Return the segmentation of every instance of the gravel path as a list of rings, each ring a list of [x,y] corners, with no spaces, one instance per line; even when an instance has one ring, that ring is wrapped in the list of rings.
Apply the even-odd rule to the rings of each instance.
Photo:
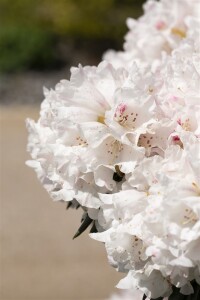
[[[6,105],[21,104],[34,104],[40,103],[43,99],[43,87],[52,88],[62,79],[69,79],[69,69],[63,69],[63,70],[51,72],[44,73],[38,72],[28,72],[15,74],[11,75],[12,74],[0,76],[0,104]]]

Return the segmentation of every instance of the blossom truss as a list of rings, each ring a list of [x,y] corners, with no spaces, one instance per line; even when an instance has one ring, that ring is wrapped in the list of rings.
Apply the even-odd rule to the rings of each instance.
[[[132,65],[133,60],[139,61],[141,64],[152,63],[152,69],[155,69],[159,64],[162,57],[171,53],[172,50],[177,48],[183,39],[188,36],[189,28],[187,20],[191,17],[200,17],[200,4],[199,0],[174,0],[170,1],[166,0],[157,1],[153,0],[148,0],[144,5],[144,14],[137,20],[130,18],[127,19],[127,25],[129,30],[125,37],[124,50],[116,52],[117,51],[111,50],[107,51],[104,55],[104,59],[112,62],[112,64],[118,67],[123,66],[127,68]]]
[[[95,239],[104,242],[110,263],[119,271],[127,273],[126,277],[119,282],[118,287],[126,289],[138,288],[146,294],[149,298],[166,297],[170,296],[173,286],[179,287],[182,294],[188,295],[194,292],[191,282],[195,280],[200,284],[200,257],[199,253],[200,241],[200,119],[200,83],[199,60],[199,40],[191,37],[198,37],[197,32],[181,43],[164,62],[160,69],[155,75],[156,80],[159,84],[154,95],[158,113],[158,121],[162,120],[162,125],[152,124],[148,127],[155,132],[148,132],[141,135],[139,140],[146,140],[145,146],[152,145],[154,150],[149,154],[146,150],[144,159],[138,163],[123,183],[121,191],[117,193],[105,195],[99,194],[102,204],[98,216],[98,221],[102,228],[102,232],[90,235]],[[198,23],[196,19],[190,19],[191,27]],[[154,144],[154,140],[159,141],[159,146]],[[150,89],[154,91],[155,87]]]
[[[113,180],[113,174],[117,172],[124,175],[124,179],[145,156],[145,151],[150,155],[156,149],[162,151],[165,146],[158,128],[161,126],[171,133],[173,126],[172,122],[163,121],[157,117],[158,112],[153,93],[149,91],[152,82],[151,73],[147,70],[140,71],[136,64],[129,73],[124,69],[115,69],[110,63],[103,62],[97,67],[84,67],[72,68],[70,81],[61,81],[56,87],[55,91],[45,91],[46,97],[41,106],[41,116],[37,123],[31,120],[27,121],[29,136],[28,149],[31,153],[33,160],[28,163],[35,168],[42,182],[55,200],[71,201],[75,198],[83,206],[90,208],[99,208],[101,204],[97,193],[113,193],[121,190],[121,184]],[[151,135],[152,145],[148,144],[144,138],[145,134]]]
[[[199,63],[200,55],[199,35],[200,21],[195,15],[196,11],[192,4],[198,5],[199,1],[170,1],[148,1],[145,7],[145,14],[137,21],[131,21],[131,30],[127,36],[125,48],[130,55],[131,64],[117,64],[115,59],[101,62],[97,67],[91,66],[72,68],[70,80],[63,80],[55,86],[55,90],[44,90],[45,98],[41,106],[39,121],[27,120],[27,127],[29,132],[28,149],[33,159],[26,163],[34,168],[41,182],[55,201],[64,201],[75,207],[81,206],[86,214],[81,230],[94,221],[97,233],[92,233],[91,237],[104,243],[110,264],[126,275],[117,286],[123,289],[136,289],[150,298],[169,297],[174,287],[179,288],[184,295],[193,293],[192,281],[200,282],[200,191],[200,71]],[[146,58],[139,47],[142,35],[147,44],[141,44],[142,49],[150,49]],[[148,43],[150,38],[154,39],[154,35],[158,36],[159,43]],[[148,37],[142,34],[149,29]],[[131,31],[137,38],[133,40]]]

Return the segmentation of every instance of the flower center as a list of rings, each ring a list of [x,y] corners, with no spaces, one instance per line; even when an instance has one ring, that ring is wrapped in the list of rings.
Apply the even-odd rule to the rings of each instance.
[[[171,33],[175,35],[180,37],[181,38],[185,38],[186,36],[186,32],[185,31],[180,29],[176,27],[174,27],[171,29]]]
[[[137,120],[138,116],[138,113],[135,113],[129,110],[128,109],[126,104],[122,103],[118,105],[115,111],[114,116],[115,121],[117,121],[120,125],[125,127],[129,129],[134,129],[136,124],[135,124]]]
[[[141,134],[138,141],[138,147],[151,148],[152,146],[152,144],[153,136],[152,136],[148,134]]]
[[[104,124],[105,124],[105,116],[98,116],[97,121],[98,122]]]
[[[185,209],[185,213],[184,218],[183,225],[187,225],[191,223],[196,223],[198,220],[197,216],[192,209],[187,209],[189,208]]]
[[[85,146],[88,146],[88,143],[83,139],[79,136],[76,138],[76,141],[74,145],[70,145],[73,146],[83,146],[81,147]]]
[[[190,120],[188,117],[183,123],[180,119],[177,121],[180,126],[186,131],[191,131],[191,127]]]

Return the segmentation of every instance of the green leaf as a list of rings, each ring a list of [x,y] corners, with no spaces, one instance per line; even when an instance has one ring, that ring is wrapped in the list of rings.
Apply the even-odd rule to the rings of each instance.
[[[90,233],[97,233],[98,232],[96,226],[95,221],[94,221],[90,231]]]
[[[84,216],[84,218],[81,225],[77,231],[73,238],[74,239],[81,235],[89,226],[93,221],[88,215],[87,213],[85,218]]]
[[[69,201],[66,208],[68,210],[72,205],[72,201]]]

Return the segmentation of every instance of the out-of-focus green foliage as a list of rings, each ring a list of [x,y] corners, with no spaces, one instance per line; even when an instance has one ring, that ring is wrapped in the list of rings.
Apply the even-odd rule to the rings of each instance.
[[[7,72],[15,70],[21,70],[29,68],[45,69],[53,67],[57,64],[58,60],[54,52],[54,48],[53,39],[52,35],[44,31],[39,28],[17,26],[19,27],[10,26],[12,27],[5,27],[0,29],[0,68],[1,72]]]
[[[103,50],[109,45],[119,46],[123,40],[123,36],[126,31],[125,21],[128,16],[132,17],[136,17],[141,14],[142,8],[143,0],[12,0],[0,0],[0,71],[10,71],[25,68],[37,67],[44,68],[55,65],[59,54],[59,47],[60,43],[71,43],[77,46],[81,47],[85,40],[90,42],[86,45],[89,45],[88,51],[95,50],[90,45],[96,44],[96,49],[98,46]]]

